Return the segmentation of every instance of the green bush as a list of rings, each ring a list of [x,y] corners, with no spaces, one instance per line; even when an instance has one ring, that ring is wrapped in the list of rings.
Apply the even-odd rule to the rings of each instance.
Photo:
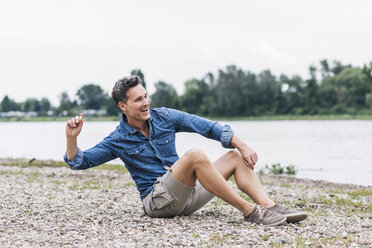
[[[282,167],[280,163],[275,163],[277,164],[272,164],[270,168],[267,164],[266,164],[264,168],[259,171],[260,173],[267,174],[282,175],[280,174],[295,175],[297,172],[297,170],[294,165],[283,166]]]

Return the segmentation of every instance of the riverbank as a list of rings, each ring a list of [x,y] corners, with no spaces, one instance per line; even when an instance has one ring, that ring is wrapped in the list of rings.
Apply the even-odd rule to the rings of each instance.
[[[230,117],[211,117],[205,116],[205,118],[213,120],[238,121],[266,121],[289,120],[372,120],[372,115],[350,115],[346,114],[344,115],[285,115],[263,116],[252,116]],[[55,117],[41,116],[39,117],[18,117],[0,118],[0,122],[36,122],[55,121],[59,121],[64,122],[68,120],[73,117]],[[86,119],[90,121],[120,121],[121,116],[92,117],[86,117]]]
[[[63,162],[49,161],[36,161],[0,159],[0,193],[2,197],[0,208],[0,246],[5,247],[31,246],[68,247],[180,247],[188,246],[201,247],[359,247],[370,247],[372,238],[372,187],[366,187],[349,184],[340,184],[281,176],[259,175],[266,190],[275,201],[291,207],[309,212],[309,219],[297,224],[287,224],[276,227],[268,227],[253,225],[244,222],[240,213],[217,197],[193,215],[166,219],[155,219],[144,215],[136,188],[128,173],[123,166],[105,165],[84,171],[72,171]],[[228,182],[237,190],[232,179]]]

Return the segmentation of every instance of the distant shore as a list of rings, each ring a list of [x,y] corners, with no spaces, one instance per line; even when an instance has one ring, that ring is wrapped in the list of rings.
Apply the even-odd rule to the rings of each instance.
[[[350,115],[344,114],[346,115],[285,115],[263,116],[252,116],[230,117],[213,117],[206,116],[204,117],[213,120],[218,120],[241,121],[266,121],[289,120],[372,120],[372,115]],[[57,117],[47,116],[43,117],[18,117],[0,118],[0,122],[34,122],[55,121],[59,121],[64,122],[68,120],[73,117]],[[119,121],[122,116],[110,116],[102,117],[86,116],[85,118],[90,121]]]
[[[259,175],[266,191],[275,201],[309,213],[308,219],[298,224],[287,224],[276,227],[255,226],[244,222],[239,212],[216,197],[204,207],[192,215],[166,219],[150,218],[144,214],[135,185],[124,166],[118,165],[103,165],[84,171],[72,171],[63,161],[12,159],[0,159],[0,193],[2,197],[0,208],[0,246],[5,247],[13,246],[90,247],[191,247],[309,247],[370,247],[372,238],[372,187],[367,187],[349,184],[341,184],[284,176]],[[238,192],[232,179],[228,182]],[[251,201],[246,195],[241,194],[246,200]]]

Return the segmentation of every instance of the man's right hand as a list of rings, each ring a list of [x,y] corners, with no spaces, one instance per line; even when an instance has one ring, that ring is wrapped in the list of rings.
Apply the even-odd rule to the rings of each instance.
[[[81,113],[80,116],[77,116],[69,120],[66,124],[66,137],[69,138],[76,138],[79,134],[82,128],[84,121],[84,114]]]

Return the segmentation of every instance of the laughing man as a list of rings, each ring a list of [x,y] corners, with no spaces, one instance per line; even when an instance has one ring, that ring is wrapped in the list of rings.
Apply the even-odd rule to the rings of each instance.
[[[217,196],[242,212],[245,220],[252,223],[274,226],[286,222],[298,222],[307,218],[307,213],[295,211],[278,204],[271,200],[265,192],[253,169],[258,159],[256,152],[236,136],[231,128],[227,125],[223,126],[218,123],[174,109],[162,108],[150,109],[150,100],[138,76],[121,78],[114,86],[112,92],[112,98],[123,112],[120,123],[112,133],[95,146],[85,151],[78,149],[77,138],[82,129],[84,118],[83,114],[68,121],[66,125],[67,149],[64,159],[71,169],[81,170],[96,166],[119,157],[124,163],[137,186],[145,213],[152,217],[171,217],[191,214],[203,206],[215,196]],[[237,148],[229,151],[212,164],[204,152],[198,149],[191,149],[179,158],[175,145],[175,136],[176,132],[194,132],[220,142],[224,148]],[[243,199],[226,182],[233,174],[238,188],[252,198],[257,205],[252,204]]]

